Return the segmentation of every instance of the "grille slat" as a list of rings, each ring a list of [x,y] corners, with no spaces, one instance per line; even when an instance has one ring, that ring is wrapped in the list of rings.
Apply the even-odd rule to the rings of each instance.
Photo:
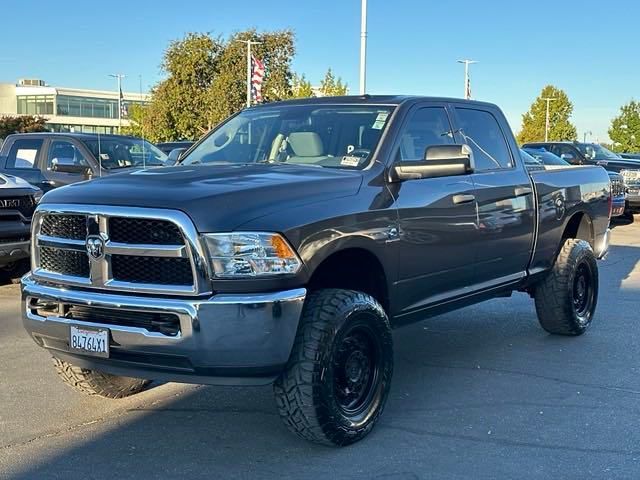
[[[109,236],[112,241],[120,243],[141,244],[166,245],[180,245],[185,242],[178,227],[174,224],[165,220],[133,218],[117,217],[109,218]]]
[[[191,285],[193,282],[193,278],[189,259],[181,258],[145,257],[122,255],[113,255],[111,259],[112,272],[114,280],[136,283],[151,283],[163,285]]]
[[[83,252],[47,247],[40,247],[40,267],[51,272],[79,277],[89,277],[90,268],[88,256]]]
[[[173,336],[177,335],[180,330],[179,318],[175,314],[119,310],[73,305],[69,307],[65,317],[71,319],[88,322],[143,328],[151,332],[158,332],[166,335]]]

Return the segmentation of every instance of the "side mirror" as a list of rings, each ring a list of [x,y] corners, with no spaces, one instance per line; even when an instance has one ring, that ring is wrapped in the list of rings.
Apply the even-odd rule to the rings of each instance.
[[[56,159],[52,160],[51,170],[59,173],[82,174],[86,176],[90,176],[91,170],[88,166],[80,165],[73,163],[60,162]]]
[[[182,159],[183,155],[183,154],[187,149],[188,148],[181,147],[180,148],[176,148],[170,151],[170,152],[168,156],[168,165],[175,165],[178,161]]]
[[[561,159],[565,160],[565,161],[570,163],[574,163],[576,162],[576,158],[573,154],[569,153],[564,153],[561,155]]]
[[[416,161],[406,161],[396,162],[391,169],[391,180],[395,181],[463,175],[473,173],[475,167],[472,149],[467,145],[440,145],[427,147],[425,151],[424,160]]]

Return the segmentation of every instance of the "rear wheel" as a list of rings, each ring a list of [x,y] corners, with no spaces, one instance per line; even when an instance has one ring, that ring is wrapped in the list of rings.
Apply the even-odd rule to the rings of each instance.
[[[542,327],[550,333],[564,335],[579,335],[585,332],[591,324],[597,303],[598,291],[598,269],[596,259],[591,246],[583,240],[567,239],[550,272],[536,287],[534,297],[538,318]]]
[[[301,437],[314,442],[331,445],[348,445],[361,439],[371,431],[383,410],[389,391],[393,368],[393,354],[390,324],[384,310],[371,296],[358,292],[346,290],[329,289],[311,293],[307,299],[295,343],[286,369],[273,386],[280,415],[288,428]]]
[[[53,361],[57,372],[64,382],[76,390],[88,395],[95,395],[107,398],[117,399],[127,397],[138,393],[144,390],[152,381],[129,377],[119,376],[79,367],[54,357]]]

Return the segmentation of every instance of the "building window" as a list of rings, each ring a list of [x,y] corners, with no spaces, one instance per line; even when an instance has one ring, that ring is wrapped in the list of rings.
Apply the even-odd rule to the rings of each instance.
[[[54,111],[54,95],[23,95],[17,96],[17,114],[40,115],[52,115]]]
[[[104,126],[83,125],[79,124],[64,124],[50,123],[46,125],[51,132],[78,133],[88,133],[111,134],[118,134],[118,127]]]
[[[62,116],[71,116],[95,118],[103,118],[118,119],[118,99],[110,99],[62,95],[58,95],[56,99],[57,109],[57,115]],[[127,107],[134,104],[144,104],[144,102],[126,100],[122,103]]]

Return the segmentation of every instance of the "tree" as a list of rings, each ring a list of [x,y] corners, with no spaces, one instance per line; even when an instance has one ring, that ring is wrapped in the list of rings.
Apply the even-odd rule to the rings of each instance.
[[[19,133],[40,132],[47,131],[46,125],[46,120],[44,117],[28,115],[22,116],[6,116],[0,117],[0,139],[3,139],[10,134]]]
[[[292,98],[302,98],[315,97],[314,91],[310,81],[306,80],[306,78],[304,74],[300,76],[294,74],[292,82]]]
[[[619,152],[636,152],[640,151],[640,102],[631,101],[620,108],[620,114],[612,120],[610,129],[608,131],[609,136],[613,143],[613,150]]]
[[[548,85],[543,88],[539,97],[534,101],[529,110],[522,117],[523,122],[522,129],[518,136],[518,141],[522,144],[527,142],[542,141],[545,139],[545,135],[546,113],[547,103],[543,98],[554,98],[555,100],[550,102],[549,107],[549,132],[548,137],[550,141],[577,140],[577,132],[575,126],[571,123],[570,118],[573,111],[573,105],[564,91],[551,85]]]
[[[343,84],[341,78],[339,77],[336,79],[330,67],[326,73],[324,78],[320,84],[320,92],[322,96],[339,96],[347,94],[348,88],[347,84]]]
[[[147,137],[149,133],[145,132],[145,127],[147,123],[146,118],[148,114],[149,107],[139,104],[130,104],[128,110],[128,114],[129,126],[122,126],[122,133],[126,135],[130,135],[138,137]]]
[[[262,90],[264,101],[272,101],[290,97],[292,73],[290,63],[295,51],[293,32],[289,30],[261,33],[251,30],[234,34],[228,40],[199,33],[188,33],[184,39],[172,42],[165,52],[161,68],[167,74],[167,78],[155,85],[151,92],[150,104],[140,114],[144,113],[145,135],[154,142],[181,139],[196,140],[222,120],[243,108],[246,101],[246,45],[238,40],[253,40],[261,43],[252,47],[252,53],[265,64],[265,77]],[[137,132],[143,118],[134,116],[131,129]]]

